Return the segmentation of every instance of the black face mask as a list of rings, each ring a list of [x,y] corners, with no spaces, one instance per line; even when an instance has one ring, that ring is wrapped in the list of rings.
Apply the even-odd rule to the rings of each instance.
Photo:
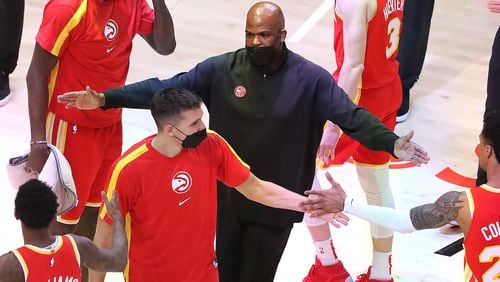
[[[250,58],[251,63],[257,66],[268,66],[273,58],[276,52],[275,51],[274,46],[268,46],[266,47],[246,47],[247,52]]]
[[[188,135],[178,129],[174,126],[177,130],[186,136],[187,137],[183,140],[182,140],[174,135],[176,138],[182,142],[182,147],[187,148],[194,148],[198,146],[207,136],[207,134],[206,129],[203,129],[196,132],[190,135]]]

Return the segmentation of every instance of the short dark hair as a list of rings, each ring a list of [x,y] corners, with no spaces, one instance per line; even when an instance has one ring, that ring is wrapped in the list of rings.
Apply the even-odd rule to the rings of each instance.
[[[35,229],[40,229],[49,227],[50,222],[55,218],[58,205],[56,196],[49,186],[44,182],[37,179],[31,179],[19,187],[15,200],[15,216],[27,227]]]
[[[484,118],[483,128],[481,134],[486,144],[490,145],[494,148],[496,158],[500,163],[500,110],[495,110],[485,115]]]
[[[156,124],[159,129],[166,123],[177,123],[181,117],[181,112],[201,107],[202,102],[201,98],[188,89],[180,88],[166,88],[155,93],[151,101],[151,112]]]

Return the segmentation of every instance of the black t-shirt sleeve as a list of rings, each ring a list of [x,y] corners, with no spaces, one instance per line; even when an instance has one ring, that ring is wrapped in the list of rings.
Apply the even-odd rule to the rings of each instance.
[[[348,96],[336,83],[329,73],[326,72],[320,76],[317,85],[318,104],[317,106],[320,110],[320,115],[322,120],[330,120],[341,128],[343,132],[367,147],[372,150],[378,151],[382,150],[394,155],[394,143],[399,137],[390,130],[374,116],[363,108],[354,104]]]
[[[106,99],[103,109],[124,107],[129,108],[150,109],[150,101],[155,93],[161,89],[170,88],[184,88],[192,90],[203,99],[206,104],[210,99],[210,88],[216,67],[214,66],[215,58],[210,58],[200,63],[188,72],[180,73],[168,79],[161,80],[157,78],[153,78],[131,84],[118,88],[110,89],[104,92]]]

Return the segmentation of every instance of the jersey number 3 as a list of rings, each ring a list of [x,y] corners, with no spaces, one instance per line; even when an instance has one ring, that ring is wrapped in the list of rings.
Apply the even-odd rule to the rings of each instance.
[[[396,17],[391,20],[388,25],[388,29],[387,32],[389,36],[389,40],[388,44],[386,48],[386,57],[389,58],[398,50],[399,42],[401,27],[401,21],[400,19]]]

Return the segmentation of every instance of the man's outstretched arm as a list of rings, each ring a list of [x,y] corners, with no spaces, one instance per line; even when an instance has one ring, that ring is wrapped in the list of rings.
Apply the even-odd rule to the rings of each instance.
[[[114,192],[110,203],[108,199],[103,191],[102,195],[108,214],[113,219],[112,229],[110,238],[111,244],[111,249],[100,248],[87,238],[80,236],[73,235],[78,247],[81,256],[82,262],[85,266],[94,270],[104,272],[120,272],[124,270],[127,262],[128,254],[128,244],[124,227],[124,221],[119,208],[118,198],[116,192]]]
[[[452,221],[456,220],[463,230],[467,231],[467,223],[470,219],[470,212],[468,206],[468,200],[465,192],[452,191],[445,193],[433,203],[426,204],[412,208],[409,212],[390,208],[370,205],[361,202],[354,199],[348,198],[341,186],[333,180],[334,179],[327,173],[327,178],[333,186],[329,190],[310,191],[306,191],[306,195],[317,195],[318,197],[308,199],[304,204],[305,211],[311,213],[313,217],[321,216],[326,212],[337,212],[342,211],[359,217],[365,220],[402,233],[412,232],[417,230],[438,228]]]

